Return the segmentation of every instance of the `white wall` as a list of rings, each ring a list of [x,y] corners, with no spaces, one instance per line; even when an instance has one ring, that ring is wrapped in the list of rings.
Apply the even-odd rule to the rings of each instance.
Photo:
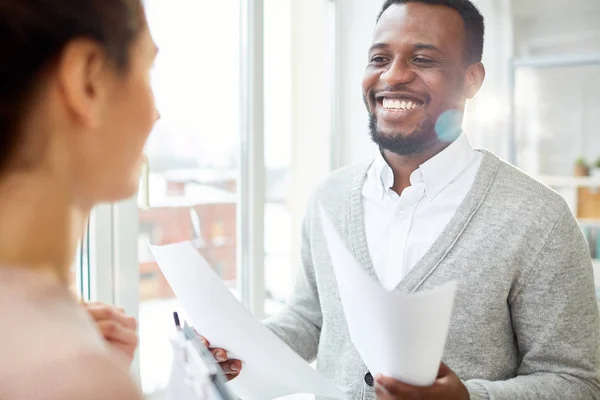
[[[467,109],[463,126],[469,137],[473,146],[477,148],[485,148],[504,158],[508,158],[509,148],[508,136],[511,128],[510,113],[510,61],[513,55],[513,31],[510,0],[475,0],[474,2],[484,17],[485,29],[483,63],[486,69],[486,78],[480,91],[475,98],[467,103]]]

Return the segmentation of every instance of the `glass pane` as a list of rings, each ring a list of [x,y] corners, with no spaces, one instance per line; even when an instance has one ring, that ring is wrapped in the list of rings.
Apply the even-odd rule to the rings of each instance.
[[[228,285],[235,286],[236,276],[236,185],[238,158],[240,75],[239,25],[240,1],[183,0],[145,0],[150,29],[160,50],[153,73],[153,86],[161,118],[150,137],[146,152],[149,162],[148,190],[150,207],[140,207],[139,257],[140,277],[140,356],[142,385],[145,393],[159,399],[168,381],[172,355],[168,339],[173,330],[172,311],[180,309],[167,283],[148,250],[147,243],[159,245],[190,240]],[[224,17],[230,22],[224,30]]]
[[[590,253],[595,260],[594,265],[597,295],[600,302],[600,228],[600,195],[595,184],[589,185],[591,181],[580,176],[592,175],[594,180],[600,180],[600,115],[597,111],[600,107],[600,65],[591,65],[541,69],[527,68],[517,69],[515,87],[517,158],[517,165],[529,173],[541,176],[541,180],[557,190],[565,199],[577,217],[589,245]],[[578,163],[583,159],[585,164]]]
[[[265,284],[266,292],[265,313],[271,316],[280,310],[291,292],[293,283],[292,218],[288,205],[291,176],[292,152],[292,109],[291,0],[264,0],[264,71],[265,75],[264,92],[265,110],[264,117],[265,135],[264,139],[265,147],[266,190],[265,203]]]
[[[90,282],[89,278],[90,258],[90,236],[89,225],[86,224],[82,236],[77,245],[76,253],[69,272],[70,291],[81,301],[88,301],[90,294]]]
[[[329,173],[331,165],[331,132],[333,117],[333,100],[335,53],[333,47],[335,20],[335,2],[307,2],[288,0],[264,0],[264,149],[266,173],[265,202],[265,258],[264,262],[266,298],[264,309],[266,316],[274,315],[282,308],[292,292],[297,268],[300,262],[300,245],[301,227],[306,205],[314,188]],[[306,33],[306,26],[310,26],[310,33]]]
[[[82,291],[83,287],[82,274],[81,243],[78,243],[75,258],[73,262],[69,271],[69,286],[72,293],[74,295],[79,299],[81,299]]]
[[[540,69],[520,68],[516,72],[515,91],[517,155],[517,165],[528,173],[536,175],[548,175],[573,176],[576,159],[582,157],[592,163],[600,159],[600,115],[597,111],[600,107],[600,69],[600,65]]]
[[[277,313],[291,295],[297,268],[300,262],[300,232],[306,204],[315,186],[329,173],[331,165],[331,139],[335,54],[333,47],[335,20],[335,2],[307,2],[288,0],[264,0],[264,128],[264,147],[266,175],[265,196],[265,262],[265,280],[266,298],[264,310],[267,317]],[[306,26],[310,26],[310,33],[306,33]]]

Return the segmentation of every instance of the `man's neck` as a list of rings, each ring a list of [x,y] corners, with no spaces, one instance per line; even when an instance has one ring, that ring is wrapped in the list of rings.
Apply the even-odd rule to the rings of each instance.
[[[408,155],[400,155],[384,149],[381,153],[393,172],[394,178],[394,184],[392,188],[399,196],[407,187],[411,186],[410,179],[411,174],[427,161],[448,147],[450,143],[442,142],[437,142],[435,145],[420,153]]]

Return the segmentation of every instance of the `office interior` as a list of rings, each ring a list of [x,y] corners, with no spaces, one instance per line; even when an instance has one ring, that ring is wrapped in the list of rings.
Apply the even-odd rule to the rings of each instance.
[[[140,344],[133,368],[148,399],[161,399],[169,377],[172,354],[168,339],[172,332],[172,312],[180,307],[147,247],[190,240],[240,301],[260,319],[278,312],[292,291],[299,258],[300,230],[305,207],[314,188],[330,172],[342,166],[370,160],[376,150],[369,137],[360,85],[375,20],[382,3],[378,0],[144,0],[150,27],[160,52],[151,76],[161,117],[146,147],[147,162],[140,178],[138,197],[116,204],[104,204],[95,209],[73,265],[73,290],[85,299],[118,304],[139,320]],[[569,204],[589,242],[599,289],[600,279],[600,59],[600,2],[593,0],[473,0],[486,19],[484,62],[488,74],[482,90],[468,105],[463,127],[474,147],[487,148],[561,193]]]

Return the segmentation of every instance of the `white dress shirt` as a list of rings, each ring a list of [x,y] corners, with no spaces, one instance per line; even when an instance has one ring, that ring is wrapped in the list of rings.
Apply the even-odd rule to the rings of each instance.
[[[464,133],[444,150],[423,164],[410,175],[411,186],[407,188],[399,195],[391,189],[394,183],[393,172],[379,151],[368,172],[362,191],[366,234],[370,257],[379,280],[386,289],[391,290],[396,287],[432,246],[450,221],[472,186],[484,155],[474,150]]]

